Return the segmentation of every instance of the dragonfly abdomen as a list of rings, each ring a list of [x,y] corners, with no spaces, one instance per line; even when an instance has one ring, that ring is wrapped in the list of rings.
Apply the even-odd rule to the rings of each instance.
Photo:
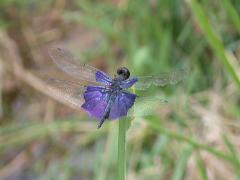
[[[109,99],[107,101],[107,105],[105,109],[103,114],[103,118],[101,119],[99,124],[98,127],[99,129],[105,121],[105,120],[109,118],[109,115],[111,110],[111,106],[112,106],[116,98],[116,95],[113,93],[111,93]]]

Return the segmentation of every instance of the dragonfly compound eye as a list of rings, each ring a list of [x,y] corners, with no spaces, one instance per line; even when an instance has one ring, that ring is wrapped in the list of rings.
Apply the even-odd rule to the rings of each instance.
[[[129,70],[125,67],[121,67],[123,68],[119,68],[117,71],[117,74],[125,80],[129,78],[130,74]]]

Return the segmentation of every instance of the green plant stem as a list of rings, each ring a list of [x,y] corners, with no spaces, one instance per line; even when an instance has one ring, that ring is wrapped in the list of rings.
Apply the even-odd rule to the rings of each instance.
[[[234,7],[232,3],[230,2],[232,1],[226,0],[222,0],[223,6],[224,4],[225,9],[228,13],[229,16],[237,29],[240,34],[240,18],[237,11]]]
[[[118,180],[125,180],[126,172],[126,126],[127,128],[126,124],[127,122],[125,118],[124,118],[120,120],[119,121],[118,141]]]

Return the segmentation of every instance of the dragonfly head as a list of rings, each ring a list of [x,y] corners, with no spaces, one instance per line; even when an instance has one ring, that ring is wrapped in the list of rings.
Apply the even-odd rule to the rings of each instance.
[[[117,72],[118,77],[124,80],[128,79],[130,76],[130,72],[126,67],[122,67],[118,69]]]

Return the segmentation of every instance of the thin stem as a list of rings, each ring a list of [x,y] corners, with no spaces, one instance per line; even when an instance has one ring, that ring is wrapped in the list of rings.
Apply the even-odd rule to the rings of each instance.
[[[127,122],[125,118],[124,118],[120,120],[119,121],[118,141],[118,180],[125,180],[126,172],[126,122]]]

